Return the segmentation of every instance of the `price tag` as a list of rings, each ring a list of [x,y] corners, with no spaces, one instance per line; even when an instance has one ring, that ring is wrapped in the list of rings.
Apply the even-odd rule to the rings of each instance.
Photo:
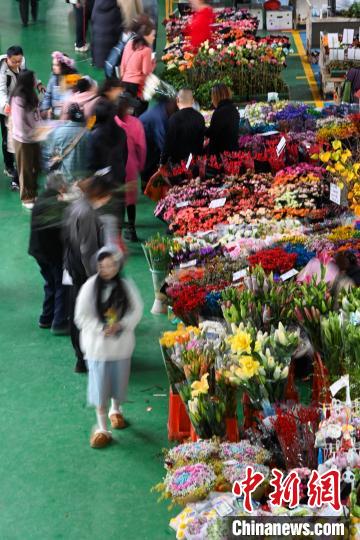
[[[267,101],[269,102],[273,101],[278,102],[279,100],[279,96],[277,92],[269,92],[268,94]]]
[[[234,273],[233,276],[233,282],[240,280],[240,279],[245,277],[247,275],[248,269],[246,268],[244,269],[243,269]]]
[[[360,48],[356,48],[355,51],[355,60],[360,60]]]
[[[222,198],[216,199],[210,202],[209,208],[217,208],[222,207],[225,205],[226,201],[226,197]]]
[[[186,207],[190,204],[189,201],[183,201],[176,204],[177,209],[178,208],[181,208]]]
[[[190,153],[186,164],[186,169],[188,169],[191,163],[193,157],[192,153]]]
[[[197,262],[197,260],[195,259],[190,261],[189,261],[185,263],[181,263],[180,266],[180,268],[188,268],[194,266],[196,266]]]
[[[331,201],[339,205],[341,204],[341,191],[340,187],[333,183],[331,183],[330,186],[330,201]]]
[[[283,281],[285,281],[298,274],[298,270],[294,269],[291,270],[281,275],[280,278]]]
[[[285,148],[286,144],[286,140],[285,137],[282,137],[276,148],[277,155],[280,156],[280,155]]]
[[[260,134],[262,136],[268,136],[275,135],[279,133],[280,132],[276,130],[272,130],[272,131],[265,132]]]
[[[348,60],[355,60],[355,49],[353,48],[349,48],[348,51]]]
[[[221,500],[219,501],[215,501],[213,505],[213,507],[217,513],[220,517],[224,517],[229,515],[233,513],[233,509],[225,500]]]
[[[246,118],[245,117],[245,109],[239,109],[238,112],[239,110],[240,119]]]
[[[340,61],[344,61],[345,58],[344,53],[345,52],[344,49],[338,49],[338,58],[336,58]]]

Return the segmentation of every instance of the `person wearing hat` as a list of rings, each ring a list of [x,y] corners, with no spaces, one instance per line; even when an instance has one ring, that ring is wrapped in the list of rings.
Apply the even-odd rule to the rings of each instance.
[[[115,118],[116,123],[125,131],[127,138],[127,146],[128,156],[126,164],[126,175],[125,180],[127,187],[125,197],[125,202],[128,220],[128,225],[124,232],[125,238],[133,242],[138,241],[135,227],[136,215],[136,207],[138,192],[137,184],[140,172],[143,170],[146,158],[146,142],[144,129],[140,120],[132,115],[132,114],[138,102],[128,92],[124,92],[118,99],[117,114]]]
[[[112,436],[107,424],[107,413],[110,400],[111,404],[108,414],[112,429],[122,429],[126,426],[121,405],[126,399],[130,371],[131,359],[135,345],[135,329],[142,317],[143,305],[140,295],[134,283],[120,275],[124,262],[123,253],[111,247],[106,246],[97,253],[97,274],[88,279],[81,289],[77,299],[75,311],[75,321],[80,331],[81,346],[89,369],[88,386],[88,400],[90,405],[96,408],[97,423],[90,436],[90,445],[94,448],[102,448],[108,445],[111,441]]]

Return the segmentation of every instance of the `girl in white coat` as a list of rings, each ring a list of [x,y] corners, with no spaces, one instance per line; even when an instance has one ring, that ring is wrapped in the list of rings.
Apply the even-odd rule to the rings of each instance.
[[[129,379],[131,359],[135,344],[135,336],[134,331],[142,316],[143,306],[139,293],[133,282],[125,279],[119,274],[124,262],[123,256],[117,251],[111,248],[104,247],[97,254],[98,273],[87,280],[81,289],[77,299],[75,311],[75,322],[80,331],[80,343],[89,368],[88,389],[88,396],[89,404],[96,407],[97,425],[91,434],[90,445],[94,448],[101,448],[108,445],[111,441],[111,433],[107,427],[107,408],[111,399],[111,406],[108,415],[113,429],[122,429],[125,425],[121,404],[125,401]]]

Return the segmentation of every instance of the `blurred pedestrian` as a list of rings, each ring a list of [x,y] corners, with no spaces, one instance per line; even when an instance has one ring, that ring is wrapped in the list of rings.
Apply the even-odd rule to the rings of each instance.
[[[192,47],[196,50],[206,41],[211,39],[212,27],[215,21],[215,17],[213,9],[203,0],[189,0],[191,8],[194,12],[190,19],[189,23],[185,29],[185,33],[189,36]]]
[[[94,0],[67,0],[65,1],[73,5],[75,17],[76,30],[75,51],[78,52],[84,53],[88,51],[90,46],[86,39],[88,27],[90,22],[93,8],[94,4]]]
[[[147,15],[143,14],[134,19],[130,29],[135,35],[132,39],[127,42],[121,60],[120,68],[121,80],[125,83],[127,91],[140,100],[142,104],[138,107],[137,114],[138,116],[146,110],[148,105],[143,98],[143,92],[146,79],[154,70],[156,66],[155,57],[152,52],[152,48],[156,34],[154,24]]]
[[[61,119],[68,119],[68,112],[71,104],[77,104],[83,113],[86,121],[93,115],[93,110],[99,98],[98,93],[98,88],[96,82],[89,77],[85,76],[78,80],[72,92],[66,100],[64,101],[62,109]]]
[[[138,194],[138,188],[137,186],[140,172],[143,170],[146,157],[146,144],[144,128],[140,120],[133,116],[134,108],[138,102],[127,92],[119,96],[117,111],[117,115],[114,119],[120,127],[124,129],[127,139],[127,151],[128,155],[126,165],[126,181],[127,187],[125,195],[125,203],[127,212],[128,224],[124,234],[125,238],[133,242],[138,241],[135,225],[136,219],[136,206]]]
[[[99,101],[106,101],[110,102],[114,104],[116,103],[119,96],[121,94],[126,90],[125,84],[121,81],[115,78],[107,79],[99,86],[98,92]]]
[[[108,168],[117,187],[111,202],[112,206],[112,211],[118,222],[120,231],[123,225],[125,208],[124,189],[126,174],[126,165],[128,157],[126,134],[123,128],[118,125],[115,121],[116,107],[112,102],[106,100],[102,100],[97,103],[94,111],[96,118],[96,122],[89,135],[87,150],[87,168],[91,173]]]
[[[114,186],[110,175],[96,175],[79,183],[84,196],[73,202],[66,211],[64,218],[63,236],[64,240],[64,261],[65,267],[72,280],[69,303],[70,330],[72,343],[77,359],[74,372],[82,373],[87,371],[79,341],[79,333],[77,327],[74,323],[74,314],[76,299],[81,287],[89,277],[96,273],[96,262],[95,257],[98,250],[106,244],[116,244],[117,227],[115,222],[115,218],[105,212],[104,209],[111,199]]]
[[[97,424],[91,433],[90,444],[92,448],[103,448],[111,442],[112,435],[107,426],[107,412],[112,429],[123,429],[126,425],[123,413],[122,406],[126,399],[131,363],[131,359],[135,345],[135,329],[142,317],[143,305],[138,290],[133,282],[123,277],[121,271],[124,263],[122,254],[106,246],[97,253],[97,265],[98,273],[87,281],[81,289],[76,303],[75,320],[81,333],[81,343],[89,370],[88,387],[88,403],[96,408]],[[111,400],[110,411],[107,411]]]
[[[118,5],[121,9],[124,28],[126,31],[130,28],[134,18],[143,13],[144,12],[143,5],[143,0],[117,0]]]
[[[66,205],[63,199],[63,195],[66,191],[66,181],[60,173],[51,173],[46,180],[45,189],[35,202],[31,217],[31,226],[29,246],[29,253],[37,262],[45,282],[44,287],[44,297],[42,311],[38,323],[40,328],[51,328],[52,333],[58,335],[69,334],[67,292],[67,288],[63,284],[63,258],[62,225],[63,215]]]
[[[237,151],[238,147],[240,116],[238,111],[232,100],[232,92],[224,83],[218,83],[212,88],[211,95],[212,103],[215,109],[211,119],[210,126],[206,131],[206,135],[209,139],[209,143],[207,149],[208,155],[217,155],[227,151],[230,152]]]
[[[28,26],[29,18],[29,7],[31,7],[31,13],[32,19],[35,23],[37,21],[38,7],[38,0],[18,0],[19,2],[20,15],[22,22],[23,26],[26,27]]]
[[[149,180],[157,170],[159,165],[161,155],[164,149],[165,140],[168,129],[169,119],[177,109],[176,99],[172,98],[167,98],[162,100],[153,107],[151,107],[139,117],[144,127],[146,139],[146,159],[143,171],[141,175],[142,189],[144,191]]]
[[[0,121],[2,140],[2,150],[4,162],[4,174],[11,179],[10,188],[13,190],[19,190],[19,184],[18,175],[15,164],[14,154],[8,150],[8,124],[10,109],[10,101],[11,95],[15,88],[18,76],[21,70],[25,69],[25,62],[23,50],[20,46],[15,45],[8,48],[6,55],[0,57]]]
[[[51,118],[60,118],[64,101],[70,96],[70,91],[66,88],[64,78],[65,76],[77,73],[75,66],[75,61],[66,54],[59,51],[54,51],[52,54],[52,71],[41,106],[42,117]]]
[[[12,124],[12,133],[15,151],[17,168],[19,176],[20,190],[20,196],[23,206],[28,209],[32,209],[37,195],[38,186],[37,181],[40,170],[40,146],[36,139],[36,130],[41,123],[38,97],[35,90],[36,82],[34,72],[29,70],[24,70],[19,73],[16,85],[13,92],[10,104]]]
[[[45,144],[45,154],[48,168],[58,170],[63,176],[68,184],[71,184],[82,178],[86,177],[87,167],[87,148],[89,132],[86,126],[84,115],[78,104],[74,103],[69,106],[66,114],[68,120],[61,122],[48,137]]]
[[[120,8],[118,6],[116,0],[95,0],[94,6],[91,19],[92,25],[92,40],[91,47],[93,64],[99,68],[103,68],[106,60],[112,48],[119,42],[123,27],[123,22]]]

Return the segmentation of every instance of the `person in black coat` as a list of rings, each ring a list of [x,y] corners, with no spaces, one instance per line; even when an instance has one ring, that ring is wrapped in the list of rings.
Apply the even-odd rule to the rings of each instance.
[[[215,109],[211,121],[210,126],[205,133],[209,139],[209,143],[207,149],[208,155],[217,155],[226,151],[237,151],[239,147],[238,145],[240,118],[239,112],[231,100],[232,96],[231,90],[224,84],[220,83],[215,85],[212,89],[212,102]]]
[[[128,158],[127,141],[127,137],[125,132],[115,121],[116,110],[114,104],[104,98],[96,104],[94,111],[96,118],[96,122],[94,127],[89,136],[87,152],[87,168],[90,173],[94,174],[98,171],[110,168],[110,173],[114,182],[119,187],[112,200],[112,211],[119,223],[119,229],[121,229],[123,224],[125,207],[124,196],[127,156]]]
[[[120,38],[123,24],[121,11],[117,4],[116,0],[95,0],[91,18],[92,28],[92,37],[91,44],[93,64],[99,68],[103,68],[106,60],[111,50],[118,42]]]
[[[66,190],[66,181],[60,173],[53,173],[48,176],[45,190],[37,199],[32,211],[29,247],[28,253],[35,258],[40,268],[41,273],[45,281],[43,308],[39,320],[39,328],[51,328],[52,333],[60,335],[68,333],[69,329],[68,316],[67,288],[62,284],[63,276],[63,257],[62,224],[63,214],[67,204],[61,200],[62,195]]]
[[[164,149],[161,156],[161,166],[169,162],[173,164],[178,164],[182,161],[187,161],[191,153],[195,157],[203,154],[203,148],[205,133],[205,122],[203,116],[193,108],[194,102],[192,91],[189,89],[183,89],[178,92],[177,105],[179,110],[172,115],[169,121],[168,130],[165,140]]]

